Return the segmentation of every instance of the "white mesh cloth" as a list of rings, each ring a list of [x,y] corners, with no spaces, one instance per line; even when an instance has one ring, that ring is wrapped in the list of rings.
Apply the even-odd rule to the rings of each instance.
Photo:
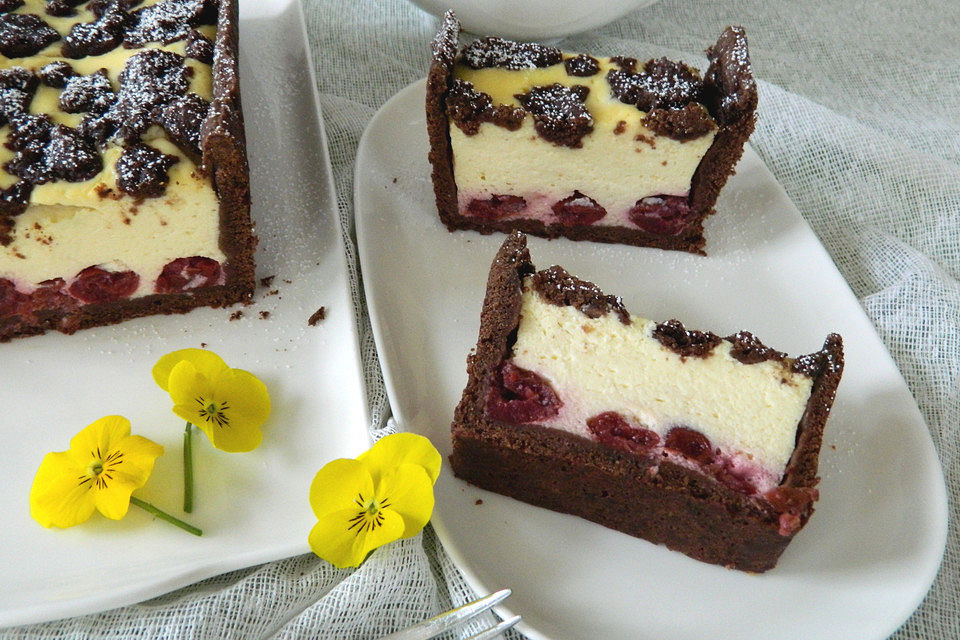
[[[761,80],[760,121],[751,142],[830,252],[897,361],[927,421],[942,462],[951,496],[951,523],[957,525],[960,481],[960,78],[958,34],[960,3],[827,0],[726,0],[722,2],[664,0],[603,29],[559,43],[566,49],[636,56],[675,56],[702,65],[701,50],[728,24],[743,24],[748,30],[755,73]],[[312,556],[297,557],[220,576],[146,603],[89,616],[0,632],[0,638],[330,638],[373,639],[471,598],[471,593],[429,528],[422,536],[381,548],[358,571],[341,571]],[[360,135],[377,108],[402,87],[426,75],[428,46],[437,21],[401,0],[304,0],[343,222],[347,235],[366,377],[375,430],[386,424],[389,413],[369,324],[366,319],[351,237],[353,160]],[[960,636],[960,539],[953,525],[943,567],[927,599],[894,639],[955,640]]]

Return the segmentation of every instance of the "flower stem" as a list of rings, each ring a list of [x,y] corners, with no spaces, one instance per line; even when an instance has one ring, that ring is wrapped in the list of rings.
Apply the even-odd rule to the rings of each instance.
[[[134,496],[130,496],[131,503],[145,510],[159,518],[164,520],[196,536],[202,536],[202,530],[178,519],[172,516],[150,504]]]
[[[183,510],[187,513],[191,513],[193,508],[193,476],[192,453],[192,424],[187,422],[184,434],[183,451],[184,481],[184,499]]]

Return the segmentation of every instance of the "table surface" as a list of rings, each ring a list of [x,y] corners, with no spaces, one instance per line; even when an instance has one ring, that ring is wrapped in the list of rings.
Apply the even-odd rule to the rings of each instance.
[[[797,0],[793,2],[661,0],[608,26],[560,41],[561,49],[647,58],[665,55],[703,66],[702,50],[729,23],[747,28],[755,76],[760,80],[759,121],[751,142],[826,247],[896,360],[927,422],[939,454],[951,499],[951,525],[957,524],[957,493],[960,488],[960,189],[960,68],[956,25],[960,24],[960,3],[841,0]],[[189,638],[374,638],[473,597],[429,527],[423,535],[383,547],[356,571],[337,570],[310,554],[213,578],[146,603],[64,621],[0,631],[0,638],[94,637]],[[363,300],[352,233],[353,162],[360,135],[375,111],[398,90],[425,75],[436,19],[403,1],[303,0],[345,234],[374,436],[393,428]],[[923,605],[893,637],[902,640],[956,639],[960,630],[960,537],[952,525],[943,567]]]

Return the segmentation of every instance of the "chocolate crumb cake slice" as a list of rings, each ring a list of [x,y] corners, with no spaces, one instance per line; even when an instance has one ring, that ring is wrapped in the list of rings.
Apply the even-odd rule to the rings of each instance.
[[[25,0],[0,7],[0,224],[0,341],[55,329],[65,333],[148,314],[184,312],[201,305],[222,306],[249,299],[254,291],[253,238],[249,214],[249,184],[238,77],[237,0]]]
[[[450,230],[467,229],[485,232],[519,230],[541,236],[628,244],[704,253],[703,219],[712,212],[719,193],[732,172],[754,127],[757,92],[751,71],[744,29],[729,26],[707,53],[711,63],[704,76],[685,64],[662,58],[644,62],[620,56],[605,58],[563,52],[553,47],[487,37],[458,49],[460,26],[453,12],[448,12],[434,41],[432,63],[427,82],[426,112],[434,188],[441,220]]]
[[[556,266],[535,272],[523,236],[519,231],[505,240],[490,270],[476,351],[468,358],[468,381],[452,425],[454,474],[480,487],[560,512],[573,514],[668,547],[702,561],[757,573],[771,569],[795,534],[807,523],[818,495],[818,459],[824,428],[843,369],[842,340],[836,333],[828,336],[821,351],[793,359],[767,346],[747,331],[723,338],[708,332],[689,330],[675,320],[658,324],[629,314],[618,299]]]

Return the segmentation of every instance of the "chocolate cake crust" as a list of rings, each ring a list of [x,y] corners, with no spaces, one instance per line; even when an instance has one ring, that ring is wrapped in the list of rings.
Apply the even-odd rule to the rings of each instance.
[[[488,379],[510,355],[519,322],[524,278],[535,273],[523,233],[513,233],[504,241],[490,268],[476,349],[467,359],[468,380],[451,427],[453,450],[450,460],[456,476],[482,488],[494,491],[535,505],[578,516],[670,548],[702,561],[758,573],[773,568],[784,549],[812,514],[816,493],[818,458],[825,425],[843,369],[842,338],[832,333],[820,351],[809,356],[814,388],[798,427],[796,446],[781,483],[770,495],[750,495],[733,489],[701,473],[666,460],[637,455],[564,432],[534,425],[516,425],[493,420],[485,410]],[[760,342],[738,334],[740,349],[765,359],[779,357]]]

